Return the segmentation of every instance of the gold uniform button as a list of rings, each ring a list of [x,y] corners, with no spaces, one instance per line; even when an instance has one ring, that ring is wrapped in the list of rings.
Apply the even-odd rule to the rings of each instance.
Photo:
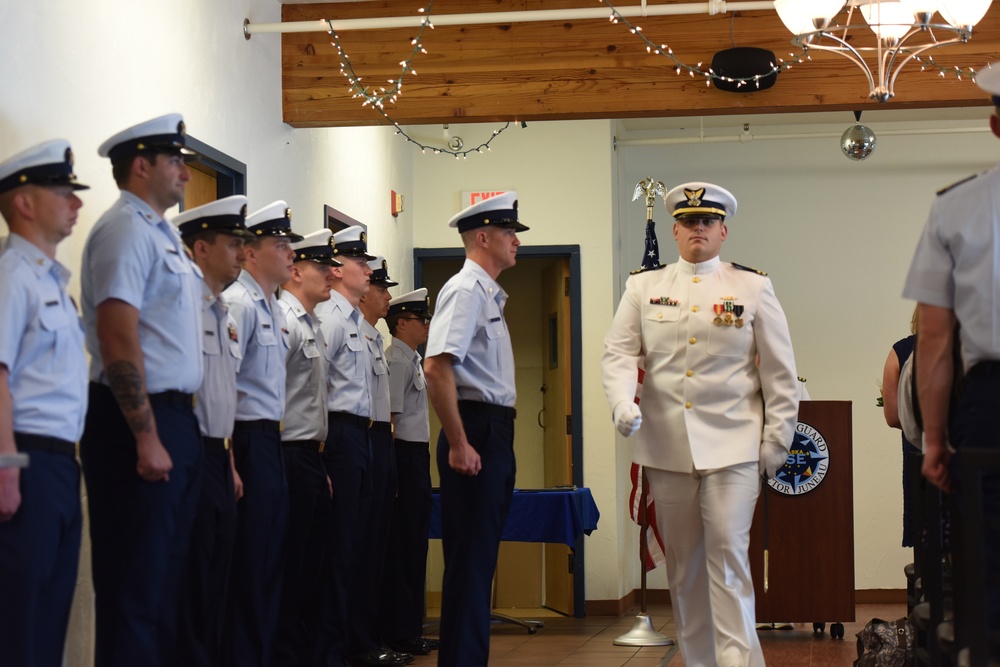
[[[699,311],[699,307],[697,306],[692,306],[691,309],[692,312],[697,312]]]
[[[657,317],[658,319],[662,319],[663,316],[662,313],[658,313]]]
[[[687,377],[692,377],[694,374],[695,373],[691,370],[689,370],[685,372]]]
[[[691,344],[695,344],[697,342],[697,338],[696,337],[691,337],[689,340],[690,345]]]
[[[700,283],[701,280],[700,277],[695,276],[692,280],[695,283]]]
[[[686,410],[687,409],[689,409],[692,407],[692,403],[691,402],[687,402],[685,405]]]

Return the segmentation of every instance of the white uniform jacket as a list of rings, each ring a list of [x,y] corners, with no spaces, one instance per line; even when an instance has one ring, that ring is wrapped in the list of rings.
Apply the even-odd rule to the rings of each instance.
[[[755,272],[737,268],[716,258],[696,265],[682,260],[661,269],[630,276],[611,328],[606,337],[603,364],[604,387],[612,409],[622,400],[635,400],[639,362],[645,369],[640,408],[644,419],[637,434],[633,458],[638,464],[675,472],[715,469],[758,460],[761,441],[769,440],[790,448],[798,410],[798,383],[787,321],[768,278]],[[759,370],[755,366],[755,354],[761,358]],[[714,324],[717,317],[732,324]]]

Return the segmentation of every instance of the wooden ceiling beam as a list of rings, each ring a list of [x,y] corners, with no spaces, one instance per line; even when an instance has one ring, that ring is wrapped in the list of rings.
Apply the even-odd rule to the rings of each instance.
[[[385,110],[399,124],[426,124],[668,116],[823,111],[877,108],[914,108],[986,105],[988,101],[974,84],[951,75],[943,79],[911,62],[896,81],[896,98],[883,105],[868,99],[866,79],[858,67],[838,55],[811,51],[812,59],[781,72],[773,88],[765,91],[731,94],[706,85],[704,76],[677,75],[669,59],[646,53],[644,44],[624,27],[602,19],[585,21],[443,26],[425,32],[423,42],[428,52],[412,60],[417,76],[406,75],[399,103]],[[336,51],[326,33],[290,33],[282,36],[282,88],[284,121],[295,127],[382,125],[387,120],[352,97]],[[766,48],[785,58],[797,51],[775,12],[747,12],[738,16],[686,15],[635,20],[653,42],[668,44],[685,64],[710,63],[715,52],[736,45]],[[401,60],[409,57],[418,28],[348,31],[339,36],[359,77],[388,86],[387,80],[399,78]],[[415,14],[424,3],[412,0],[366,1],[345,3],[283,5],[283,21],[362,18]],[[937,61],[950,67],[979,68],[1000,58],[1000,6],[993,6],[967,44],[954,45],[932,52]],[[432,9],[439,14],[532,10],[542,8],[542,0],[437,0]],[[581,0],[544,0],[545,9],[582,7]]]

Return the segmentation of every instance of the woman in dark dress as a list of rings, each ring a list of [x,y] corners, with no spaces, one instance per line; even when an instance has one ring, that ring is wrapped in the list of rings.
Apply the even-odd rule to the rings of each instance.
[[[917,312],[915,308],[911,320],[911,335],[896,342],[893,346],[885,362],[882,385],[884,418],[890,427],[901,429],[898,411],[897,399],[900,368],[914,351],[917,325]],[[910,443],[901,432],[903,460],[903,534],[902,547],[911,547],[915,545],[916,533],[913,523],[913,504],[915,500],[910,492],[908,482],[915,466],[919,467],[920,446]]]

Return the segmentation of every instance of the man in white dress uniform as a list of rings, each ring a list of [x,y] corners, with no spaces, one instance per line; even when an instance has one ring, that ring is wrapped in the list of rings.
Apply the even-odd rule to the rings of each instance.
[[[604,386],[617,428],[625,437],[637,433],[633,459],[646,468],[649,487],[656,505],[658,527],[666,543],[667,574],[682,653],[688,667],[763,667],[764,661],[755,630],[754,595],[748,556],[749,532],[763,474],[771,476],[786,460],[798,412],[798,384],[787,322],[769,280],[763,272],[720,261],[719,253],[728,231],[724,221],[736,212],[736,199],[726,189],[698,181],[681,185],[666,193],[666,206],[674,218],[673,235],[681,255],[677,263],[638,272],[629,279],[607,338],[603,363]],[[645,367],[641,412],[634,400],[639,359]]]

